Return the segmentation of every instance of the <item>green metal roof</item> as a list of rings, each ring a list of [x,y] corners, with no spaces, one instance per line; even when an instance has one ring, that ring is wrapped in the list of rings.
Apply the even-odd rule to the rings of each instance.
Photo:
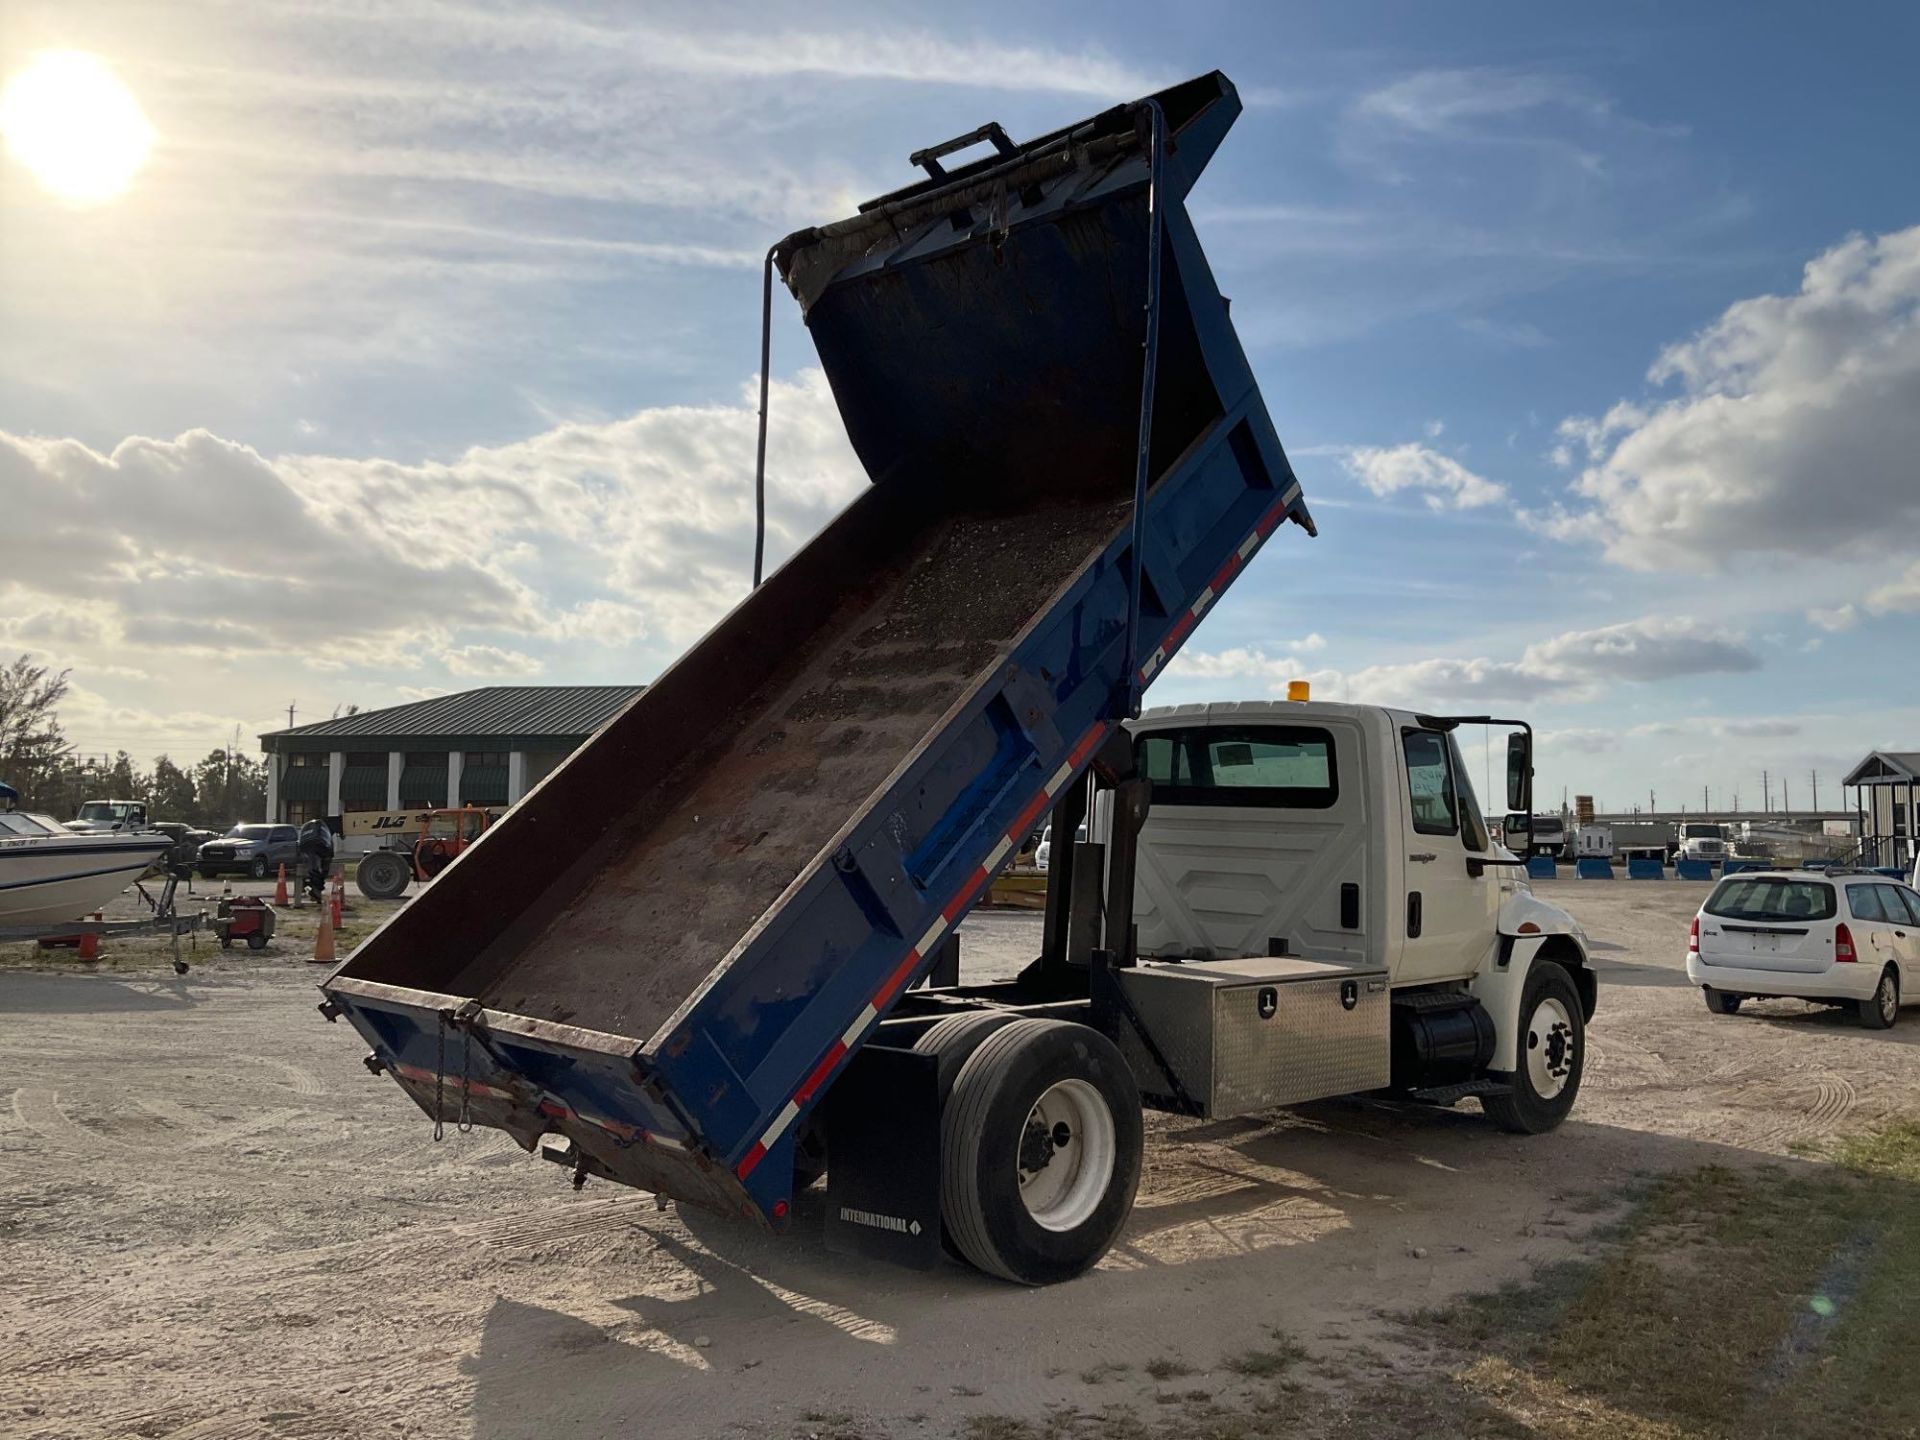
[[[477,740],[578,742],[601,728],[646,687],[638,685],[598,686],[498,686],[475,689],[376,710],[367,710],[307,725],[263,733],[260,738],[265,751],[348,748],[347,741]]]

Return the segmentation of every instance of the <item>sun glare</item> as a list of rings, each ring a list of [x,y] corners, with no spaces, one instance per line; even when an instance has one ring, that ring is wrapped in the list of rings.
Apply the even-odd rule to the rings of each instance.
[[[13,157],[26,166],[46,189],[69,201],[90,205],[110,200],[124,191],[148,155],[155,134],[134,95],[101,59],[81,51],[45,52],[9,79],[0,97],[0,130]]]

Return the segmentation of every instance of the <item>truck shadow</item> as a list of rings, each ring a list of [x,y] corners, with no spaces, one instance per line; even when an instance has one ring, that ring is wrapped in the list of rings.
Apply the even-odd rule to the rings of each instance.
[[[1448,1111],[1342,1099],[1240,1121],[1159,1123],[1149,1135],[1148,1179],[1128,1227],[1102,1266],[1074,1283],[1033,1291],[1007,1285],[952,1262],[922,1273],[828,1253],[823,1238],[825,1194],[818,1188],[797,1196],[792,1234],[781,1240],[689,1206],[642,1223],[653,1246],[638,1267],[582,1268],[559,1303],[550,1278],[532,1295],[503,1294],[486,1314],[477,1352],[463,1365],[474,1384],[474,1434],[487,1440],[550,1435],[721,1434],[733,1425],[800,1425],[806,1413],[938,1414],[957,1427],[969,1412],[1010,1408],[992,1398],[1018,1376],[1019,1405],[1102,1403],[1075,1379],[1095,1363],[1142,1364],[1173,1349],[1204,1369],[1272,1323],[1312,1344],[1324,1325],[1413,1310],[1460,1291],[1489,1289],[1516,1270],[1580,1253],[1581,1235],[1631,1183],[1653,1173],[1710,1166],[1810,1165],[1723,1144],[1574,1121],[1548,1136],[1525,1139],[1495,1132],[1471,1105]]]
[[[34,971],[0,972],[0,1014],[99,1014],[192,1009],[200,1003],[189,979],[170,975],[123,979],[107,975]]]

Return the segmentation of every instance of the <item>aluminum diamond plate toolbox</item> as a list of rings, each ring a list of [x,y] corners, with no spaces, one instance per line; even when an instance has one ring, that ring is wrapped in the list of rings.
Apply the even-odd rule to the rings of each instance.
[[[1189,1097],[1207,1118],[1233,1116],[1322,1097],[1385,1087],[1390,1077],[1388,976],[1384,968],[1357,969],[1326,961],[1283,957],[1210,962],[1146,963],[1117,975],[1131,1004]],[[1176,1090],[1136,1033],[1123,1031],[1120,1045],[1145,1095],[1170,1100]]]

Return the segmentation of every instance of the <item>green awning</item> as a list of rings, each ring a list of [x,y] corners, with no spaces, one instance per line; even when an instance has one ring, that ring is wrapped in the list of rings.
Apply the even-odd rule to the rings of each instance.
[[[383,764],[378,766],[350,765],[345,767],[342,779],[340,798],[343,806],[359,802],[371,802],[384,807],[387,799],[388,768]]]
[[[424,807],[431,808],[444,808],[447,803],[447,786],[448,772],[445,765],[434,766],[409,764],[402,771],[400,786],[400,801],[402,808]]]
[[[281,788],[285,800],[326,802],[329,792],[329,766],[289,766],[284,773]]]
[[[465,805],[505,805],[507,801],[507,772],[505,767],[493,766],[463,767],[460,784],[461,803]]]

